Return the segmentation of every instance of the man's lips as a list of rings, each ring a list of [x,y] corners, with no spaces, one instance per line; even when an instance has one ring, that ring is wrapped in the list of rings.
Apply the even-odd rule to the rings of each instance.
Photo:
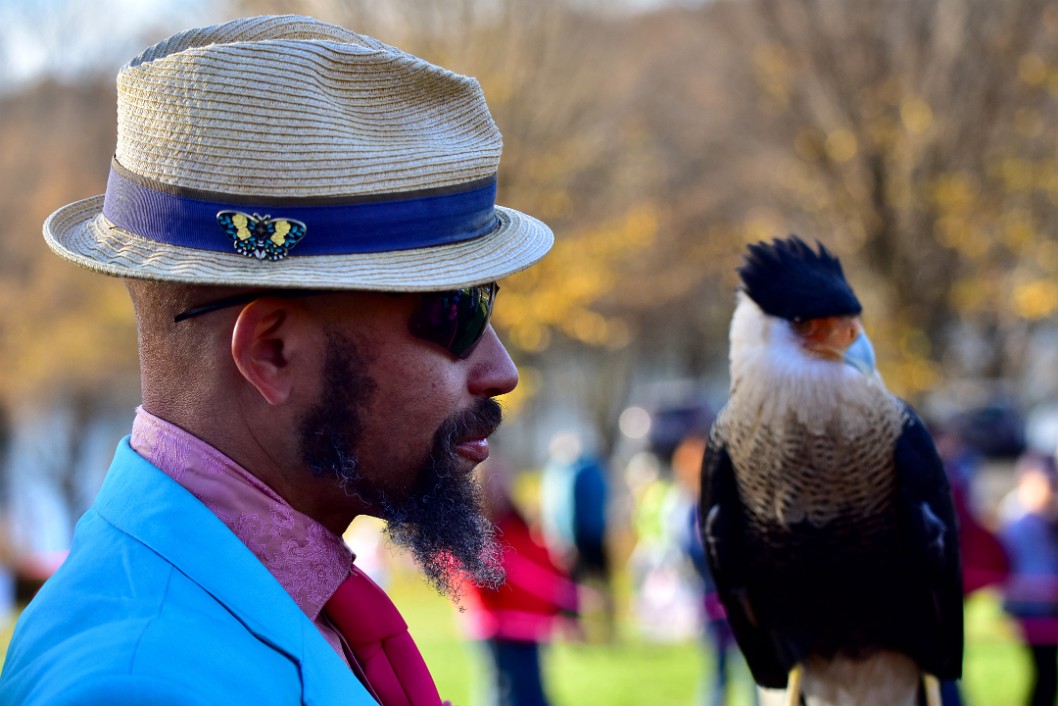
[[[488,439],[498,428],[502,419],[500,407],[494,400],[483,400],[478,404],[460,415],[452,425],[449,448],[457,455],[476,465],[486,460],[489,456],[489,444]]]
[[[455,448],[457,454],[475,463],[480,463],[485,461],[489,456],[489,443],[487,438],[480,437],[462,440]]]

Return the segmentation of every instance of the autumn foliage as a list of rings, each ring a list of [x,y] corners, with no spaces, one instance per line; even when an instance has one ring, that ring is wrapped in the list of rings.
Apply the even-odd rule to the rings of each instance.
[[[371,34],[480,80],[505,138],[499,201],[547,220],[558,236],[554,252],[537,267],[504,282],[495,321],[523,368],[528,391],[546,395],[548,372],[572,354],[590,360],[598,375],[584,381],[586,399],[600,384],[613,392],[598,399],[600,417],[615,413],[628,389],[627,378],[647,370],[678,376],[702,376],[723,370],[736,267],[746,243],[794,232],[824,242],[842,257],[866,307],[866,321],[891,388],[912,398],[959,376],[1020,380],[1032,332],[1053,325],[1058,305],[1058,9],[1046,0],[722,0],[643,13],[616,12],[613,4],[415,0],[335,2],[232,2],[224,12],[305,12]],[[102,192],[114,137],[113,65],[75,88],[46,82],[26,86],[0,99],[0,206],[5,220],[4,257],[0,261],[1,396],[8,407],[30,404],[75,389],[135,389],[132,316],[119,283],[83,273],[48,254],[39,234],[41,221],[62,203]],[[1035,394],[1058,393],[1058,383],[1037,383]],[[972,357],[966,353],[968,339],[981,342]]]

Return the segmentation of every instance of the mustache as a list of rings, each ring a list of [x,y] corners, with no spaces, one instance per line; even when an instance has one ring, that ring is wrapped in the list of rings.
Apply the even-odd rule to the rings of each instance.
[[[495,400],[491,398],[477,400],[472,407],[454,415],[442,423],[435,436],[435,448],[441,449],[446,453],[452,453],[455,446],[467,439],[486,438],[494,433],[501,425],[503,416],[501,405]]]

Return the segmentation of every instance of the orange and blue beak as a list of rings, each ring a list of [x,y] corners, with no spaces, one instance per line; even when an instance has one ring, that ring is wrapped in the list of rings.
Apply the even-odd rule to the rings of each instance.
[[[854,367],[862,373],[869,376],[875,375],[876,369],[876,361],[874,349],[865,331],[861,329],[860,333],[853,342],[846,350],[843,357],[844,362]]]

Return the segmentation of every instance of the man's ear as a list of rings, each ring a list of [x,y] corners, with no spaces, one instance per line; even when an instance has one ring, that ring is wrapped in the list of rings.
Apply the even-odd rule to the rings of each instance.
[[[292,392],[295,379],[292,362],[300,351],[302,340],[299,336],[298,312],[289,300],[266,298],[254,301],[243,308],[236,321],[232,334],[231,351],[234,363],[241,374],[260,394],[270,405],[280,405],[288,400]]]

